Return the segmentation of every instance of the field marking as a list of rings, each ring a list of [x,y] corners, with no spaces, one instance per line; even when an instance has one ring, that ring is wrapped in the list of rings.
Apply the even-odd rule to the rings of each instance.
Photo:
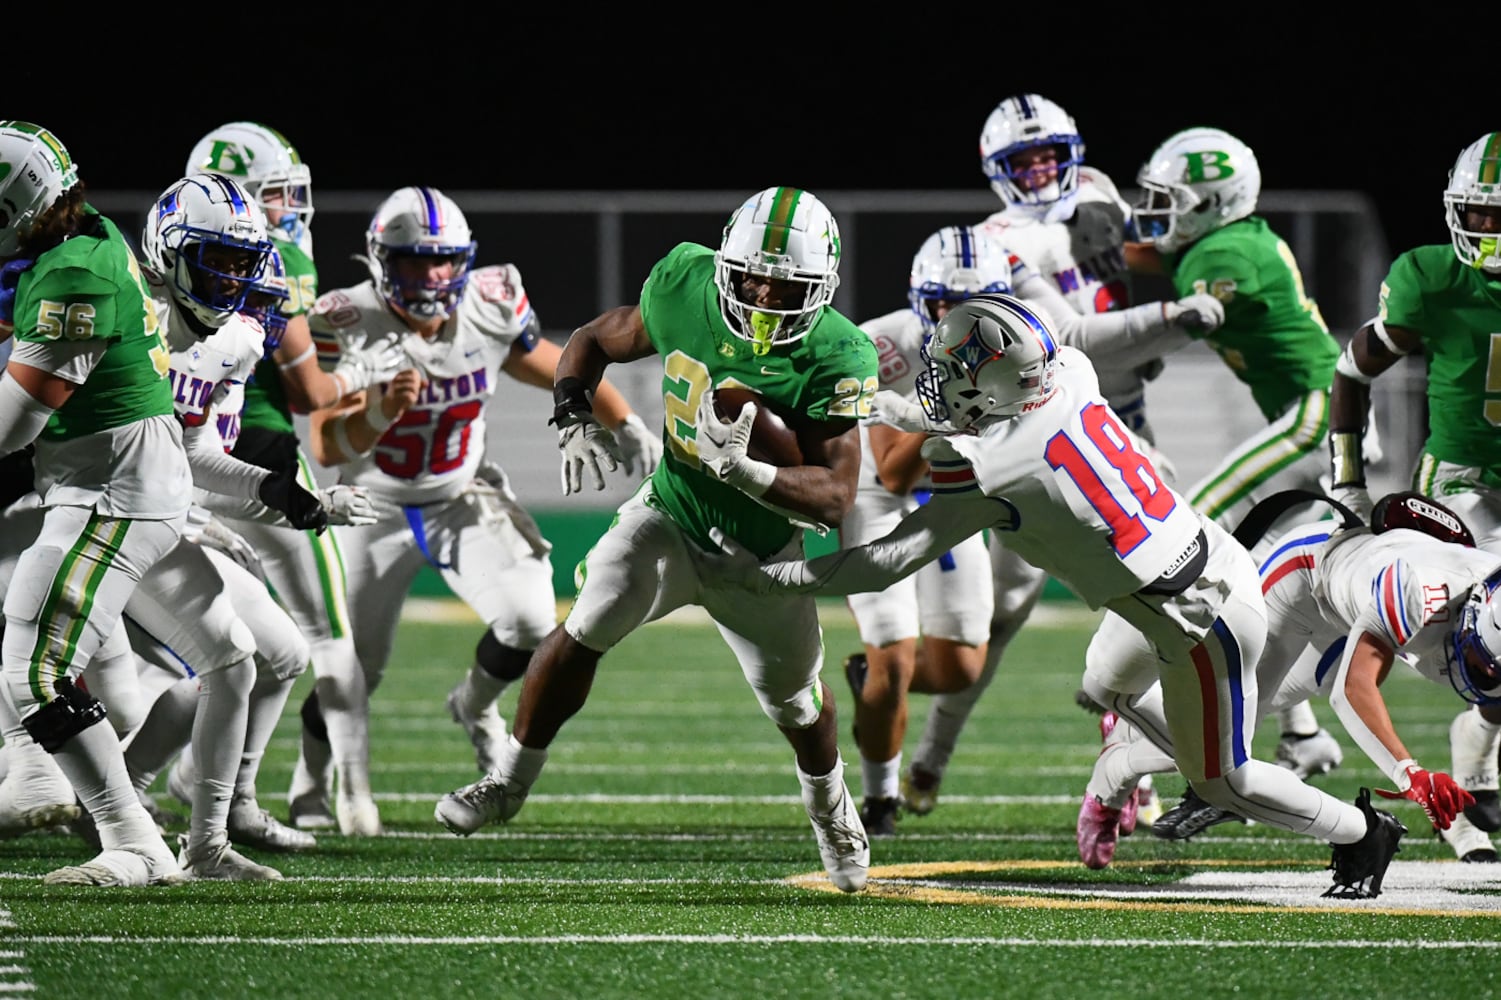
[[[20,962],[26,957],[24,951],[7,949],[0,952],[0,960],[7,964],[0,964],[0,994],[34,993],[37,988],[34,982],[29,978],[30,968]],[[8,931],[17,928],[11,913],[8,909],[0,908],[0,930]],[[11,935],[5,933],[4,938],[8,943],[16,941]]]

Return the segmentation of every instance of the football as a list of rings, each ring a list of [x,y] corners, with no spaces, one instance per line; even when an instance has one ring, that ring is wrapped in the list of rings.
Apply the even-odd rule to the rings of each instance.
[[[725,386],[714,390],[714,409],[723,422],[733,422],[739,415],[745,402],[755,402],[757,410],[747,451],[752,459],[780,467],[798,466],[803,464],[802,452],[796,433],[761,395],[749,389]]]

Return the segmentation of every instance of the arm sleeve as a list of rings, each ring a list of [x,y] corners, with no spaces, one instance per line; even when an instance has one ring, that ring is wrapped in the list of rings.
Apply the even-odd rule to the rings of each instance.
[[[1095,364],[1106,367],[1128,367],[1145,363],[1189,345],[1192,339],[1185,331],[1167,322],[1160,302],[1153,302],[1123,310],[1085,315],[1074,310],[1063,296],[1037,275],[1031,275],[1017,290],[1020,297],[1044,309],[1054,319],[1059,342],[1082,350]]]
[[[1358,622],[1349,633],[1329,696],[1329,702],[1349,735],[1383,774],[1392,775],[1399,760],[1395,756],[1369,727],[1349,699],[1345,687],[1352,659],[1361,641],[1371,644],[1369,639],[1363,639],[1368,630]]]
[[[281,513],[268,507],[259,500],[238,496],[231,496],[199,488],[195,490],[194,503],[204,510],[223,518],[289,527],[291,525]]]
[[[979,531],[998,522],[1002,511],[987,497],[977,492],[973,496],[936,498],[904,517],[887,535],[861,546],[831,553],[812,560],[769,563],[762,566],[762,572],[774,582],[773,590],[835,596],[884,590]]]
[[[242,461],[226,453],[214,419],[210,416],[199,426],[184,426],[183,439],[195,485],[207,491],[247,499],[258,499],[259,487],[270,471]]]
[[[11,377],[2,377],[0,381],[0,455],[7,455],[23,448],[34,440],[41,432],[54,411],[35,399]]]

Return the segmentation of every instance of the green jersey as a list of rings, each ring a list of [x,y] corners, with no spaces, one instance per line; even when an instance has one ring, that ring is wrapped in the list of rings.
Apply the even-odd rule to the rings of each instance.
[[[1424,449],[1440,460],[1463,466],[1501,469],[1501,280],[1459,262],[1450,244],[1420,246],[1397,257],[1381,287],[1379,316],[1382,323],[1418,332],[1427,358],[1428,439]]]
[[[241,417],[242,428],[257,428],[285,434],[296,434],[295,427],[277,362],[268,358],[258,364],[251,380],[246,383],[244,405]],[[287,272],[289,296],[281,311],[289,317],[304,314],[310,309],[317,296],[317,273],[313,260],[296,241],[288,239],[279,228],[272,233]]]
[[[1259,217],[1251,216],[1210,232],[1177,255],[1166,255],[1177,296],[1210,293],[1224,304],[1225,320],[1217,330],[1196,336],[1206,341],[1250,390],[1257,407],[1270,422],[1282,413],[1291,402],[1312,390],[1330,389],[1340,346],[1331,335],[1315,301],[1306,294],[1301,273],[1289,246]]]
[[[652,476],[650,505],[668,514],[702,548],[715,550],[709,529],[716,527],[762,558],[777,552],[793,538],[793,524],[739,490],[710,476],[699,462],[695,436],[695,419],[703,392],[727,383],[748,387],[788,411],[818,421],[847,419],[853,422],[866,415],[877,384],[877,357],[872,340],[847,318],[828,306],[804,338],[757,356],[750,342],[733,334],[722,317],[714,277],[714,251],[692,243],[679,244],[655,265],[642,288],[640,307],[647,334],[664,361],[665,456]]]
[[[38,440],[55,443],[103,432],[151,417],[173,414],[172,388],[168,380],[170,354],[159,333],[157,315],[148,289],[132,250],[113,223],[90,207],[80,234],[43,253],[19,280],[15,303],[15,337],[17,342],[100,341],[108,345],[87,378],[49,419]]]

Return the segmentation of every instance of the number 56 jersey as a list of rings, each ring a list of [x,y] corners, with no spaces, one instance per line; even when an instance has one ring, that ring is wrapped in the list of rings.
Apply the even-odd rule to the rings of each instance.
[[[934,493],[999,504],[994,530],[1004,531],[1003,543],[1028,562],[1056,577],[1095,609],[1182,569],[1185,557],[1199,553],[1195,543],[1203,524],[1186,500],[1166,485],[1101,395],[1095,373],[1087,357],[1075,349],[1060,346],[1054,393],[1022,414],[992,424],[975,435],[953,435],[928,441],[923,450],[930,459]]]
[[[421,371],[426,382],[416,402],[381,436],[374,450],[341,466],[340,480],[402,505],[421,505],[454,499],[472,479],[485,454],[485,412],[505,360],[518,340],[528,351],[537,343],[539,327],[517,269],[512,264],[483,267],[471,273],[465,296],[433,338],[423,337],[390,309],[372,281],[322,294],[308,316],[321,367],[331,371],[344,351],[371,347],[385,340],[399,344],[414,367]]]

